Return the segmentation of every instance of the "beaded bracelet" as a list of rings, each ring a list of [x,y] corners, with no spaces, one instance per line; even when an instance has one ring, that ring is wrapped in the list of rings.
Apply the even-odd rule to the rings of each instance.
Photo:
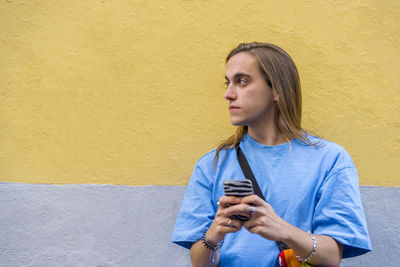
[[[314,235],[309,231],[307,233],[309,234],[312,239],[313,243],[313,248],[311,252],[307,257],[303,258],[297,255],[295,255],[298,261],[301,262],[306,262],[311,259],[314,255],[316,251],[317,247],[317,241]]]
[[[214,246],[206,241],[206,234],[208,230],[208,228],[206,228],[203,233],[202,238],[202,242],[204,246],[210,250],[211,250],[210,257],[210,259],[209,259],[211,263],[216,264],[218,260],[219,256],[219,251],[222,246],[224,242],[224,240],[220,241],[217,246]]]

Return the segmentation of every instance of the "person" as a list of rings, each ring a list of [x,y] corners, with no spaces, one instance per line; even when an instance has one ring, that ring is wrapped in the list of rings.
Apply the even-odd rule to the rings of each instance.
[[[301,92],[300,81],[297,69],[291,57],[281,48],[273,44],[254,42],[241,44],[230,52],[226,59],[226,92],[224,97],[228,102],[231,123],[237,127],[236,132],[217,148],[200,158],[196,165],[186,190],[183,202],[178,216],[173,234],[172,242],[189,249],[193,266],[278,266],[277,260],[279,251],[276,241],[284,242],[289,248],[293,250],[300,261],[306,260],[310,265],[339,266],[342,258],[361,255],[371,250],[371,246],[360,196],[357,171],[348,153],[340,146],[316,136],[304,130],[301,125]],[[240,147],[247,159],[251,169],[264,196],[265,201],[255,194],[241,198],[224,195],[223,180],[246,179],[238,162],[235,146]],[[240,221],[231,215],[240,215],[249,217],[248,221]]]

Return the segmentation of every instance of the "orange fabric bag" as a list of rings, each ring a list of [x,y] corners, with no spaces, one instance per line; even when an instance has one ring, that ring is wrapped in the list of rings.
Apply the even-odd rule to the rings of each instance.
[[[281,267],[304,267],[313,266],[303,262],[299,262],[296,257],[295,252],[291,249],[287,249],[280,252],[278,258],[278,266]]]

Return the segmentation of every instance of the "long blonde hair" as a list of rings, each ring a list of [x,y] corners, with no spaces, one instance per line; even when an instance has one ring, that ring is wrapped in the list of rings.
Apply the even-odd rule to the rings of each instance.
[[[275,104],[274,120],[274,124],[279,133],[288,141],[296,138],[308,145],[316,145],[306,137],[306,132],[301,126],[302,101],[300,80],[298,72],[293,60],[284,50],[277,46],[269,43],[251,42],[253,43],[243,43],[231,51],[226,58],[227,63],[230,58],[239,53],[244,52],[248,53],[256,57],[259,63],[259,70],[266,80],[267,84],[271,86],[274,93],[278,98]],[[219,152],[223,149],[230,149],[239,144],[241,140],[248,130],[248,126],[238,126],[235,133],[219,145],[216,151],[215,161],[218,157]]]

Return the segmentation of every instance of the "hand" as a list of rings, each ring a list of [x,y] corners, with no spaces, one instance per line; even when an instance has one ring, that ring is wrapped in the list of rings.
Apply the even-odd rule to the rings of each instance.
[[[230,196],[222,196],[219,200],[219,206],[215,217],[213,221],[206,234],[206,240],[212,244],[212,245],[216,245],[225,238],[226,233],[233,233],[239,231],[242,227],[242,222],[236,219],[232,219],[225,215],[224,210],[228,209],[228,205],[236,205],[241,203],[241,199],[236,197]],[[227,224],[231,221],[231,227]]]
[[[256,195],[252,195],[242,198],[240,204],[226,208],[223,211],[225,216],[228,217],[234,214],[244,214],[242,213],[252,214],[249,220],[243,223],[243,225],[249,232],[253,233],[258,234],[263,237],[270,240],[280,241],[285,240],[288,238],[291,225],[278,216],[270,205]],[[250,206],[255,206],[255,211],[251,213],[249,211]]]

